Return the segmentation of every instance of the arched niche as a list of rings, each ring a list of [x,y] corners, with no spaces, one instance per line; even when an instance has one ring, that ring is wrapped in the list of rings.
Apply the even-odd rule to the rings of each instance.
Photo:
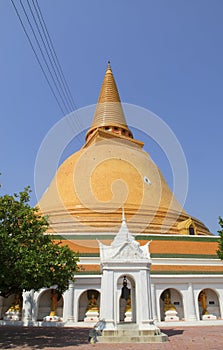
[[[187,218],[189,219],[179,222],[177,226],[179,231],[179,234],[186,235],[196,235],[197,233],[196,225],[192,219],[193,218]]]
[[[42,291],[39,296],[37,302],[37,310],[38,308],[37,316],[37,320],[43,320],[43,318],[50,315],[51,309],[51,304],[52,302],[51,297],[52,289],[49,289]],[[59,296],[58,298],[59,298],[56,310],[56,315],[61,318],[63,317],[63,296]]]
[[[126,274],[126,275],[123,274],[118,278],[117,283],[117,294],[118,300],[117,306],[118,310],[117,315],[118,317],[117,322],[129,322],[136,323],[136,297],[135,292],[136,294],[135,282],[134,278],[130,275]],[[128,288],[129,292],[128,291],[126,296],[125,294],[125,284],[127,283],[126,287]]]
[[[15,294],[11,294],[10,296],[6,298],[0,297],[0,319],[2,319],[5,315],[5,314],[10,307],[14,305],[18,304],[18,300],[22,311],[23,300],[22,296],[19,296]]]
[[[218,320],[221,316],[220,312],[219,297],[216,291],[212,289],[208,288],[204,288],[206,289],[203,289],[199,292],[198,297],[199,314],[201,321],[203,315],[214,315]]]
[[[90,289],[85,291],[80,295],[78,302],[78,322],[84,321],[85,315],[89,304],[93,298],[96,299],[95,303],[96,303],[100,311],[100,293],[98,290],[94,289]]]
[[[165,319],[165,310],[169,309],[167,308],[175,309],[179,318],[179,320],[183,320],[184,318],[184,314],[183,299],[181,293],[177,289],[173,288],[168,288],[164,290],[163,291],[160,296],[160,317],[161,321],[164,321]]]

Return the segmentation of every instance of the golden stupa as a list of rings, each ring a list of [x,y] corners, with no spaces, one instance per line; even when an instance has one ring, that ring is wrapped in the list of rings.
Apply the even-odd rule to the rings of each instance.
[[[202,222],[186,213],[176,199],[157,166],[143,149],[143,143],[134,139],[131,131],[128,127],[122,107],[118,91],[111,68],[108,62],[92,124],[86,135],[86,142],[82,149],[68,157],[59,168],[49,187],[38,204],[42,213],[49,216],[50,224],[49,232],[61,234],[69,233],[74,235],[85,234],[117,233],[120,223],[122,206],[124,207],[129,229],[133,234],[155,234],[212,235]]]

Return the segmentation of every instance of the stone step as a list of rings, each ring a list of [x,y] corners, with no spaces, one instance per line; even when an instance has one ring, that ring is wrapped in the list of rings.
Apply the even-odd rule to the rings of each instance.
[[[126,337],[139,336],[151,336],[156,335],[154,331],[155,330],[147,330],[129,329],[118,329],[116,330],[104,330],[103,332],[103,336],[116,336],[123,337],[128,336]]]
[[[153,343],[164,342],[168,341],[168,336],[165,334],[161,333],[160,335],[156,335],[140,336],[102,336],[98,336],[97,340],[98,340],[99,343]]]
[[[118,330],[121,329],[126,329],[131,330],[131,329],[135,330],[135,329],[137,330],[139,328],[137,324],[135,323],[125,322],[127,323],[121,323],[117,324],[117,328]]]

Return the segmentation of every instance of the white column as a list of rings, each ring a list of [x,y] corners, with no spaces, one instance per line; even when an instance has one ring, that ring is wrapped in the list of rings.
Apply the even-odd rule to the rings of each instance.
[[[74,321],[74,283],[70,281],[68,290],[64,293],[64,306],[63,317],[65,321],[69,323],[73,323]]]
[[[38,297],[40,293],[40,291],[35,291],[33,294],[33,298],[32,313],[32,319],[33,321],[37,321],[38,313],[37,303]]]
[[[136,293],[137,303],[136,307],[137,313],[137,319],[138,323],[143,323],[147,322],[152,319],[151,300],[151,289],[150,291],[151,286],[150,285],[149,270],[141,270],[139,275],[140,277],[138,281],[137,280],[138,286]]]
[[[139,325],[139,330],[149,329],[153,330],[158,329],[154,324],[153,320],[152,307],[152,296],[151,289],[150,272],[150,268],[147,263],[143,270],[141,269],[139,274],[140,278],[137,281],[137,288],[136,292],[137,304],[137,322]]]
[[[147,281],[147,277],[145,273],[145,271],[140,271],[139,276],[139,280],[136,281],[137,286],[136,293],[136,305],[137,319],[137,323],[141,323],[144,320],[148,319],[148,300]]]
[[[22,319],[24,323],[24,325],[28,325],[32,320],[32,308],[33,302],[34,290],[30,290],[32,291],[24,291],[23,294],[23,300],[22,315]]]
[[[219,294],[218,299],[220,311],[220,318],[223,318],[223,291],[218,289],[217,291]]]
[[[114,301],[116,294],[114,288],[114,275],[113,271],[105,270],[103,270],[103,272],[101,282],[101,291],[100,312],[100,319],[104,319],[106,322],[106,329],[114,329],[115,320],[114,315],[114,305],[115,299]]]
[[[146,272],[147,276],[147,282],[148,298],[148,305],[149,311],[148,309],[149,313],[149,320],[153,320],[153,316],[152,301],[152,292],[151,287],[150,270],[150,266],[149,268]]]
[[[188,310],[187,314],[188,316],[188,321],[192,321],[197,320],[195,307],[194,296],[194,292],[192,283],[189,283],[188,286],[188,296],[186,302],[186,303]],[[185,304],[185,301],[184,302]]]
[[[157,313],[157,307],[156,292],[156,288],[154,284],[151,284],[151,290],[152,306],[152,316],[154,321],[157,321],[158,320]]]
[[[136,287],[134,286],[133,285],[131,290],[132,296],[132,322],[136,322]]]

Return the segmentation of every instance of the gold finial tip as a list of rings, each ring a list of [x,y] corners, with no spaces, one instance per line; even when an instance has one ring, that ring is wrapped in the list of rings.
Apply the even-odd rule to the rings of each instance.
[[[110,60],[108,60],[107,69],[107,70],[110,69],[111,70]]]

